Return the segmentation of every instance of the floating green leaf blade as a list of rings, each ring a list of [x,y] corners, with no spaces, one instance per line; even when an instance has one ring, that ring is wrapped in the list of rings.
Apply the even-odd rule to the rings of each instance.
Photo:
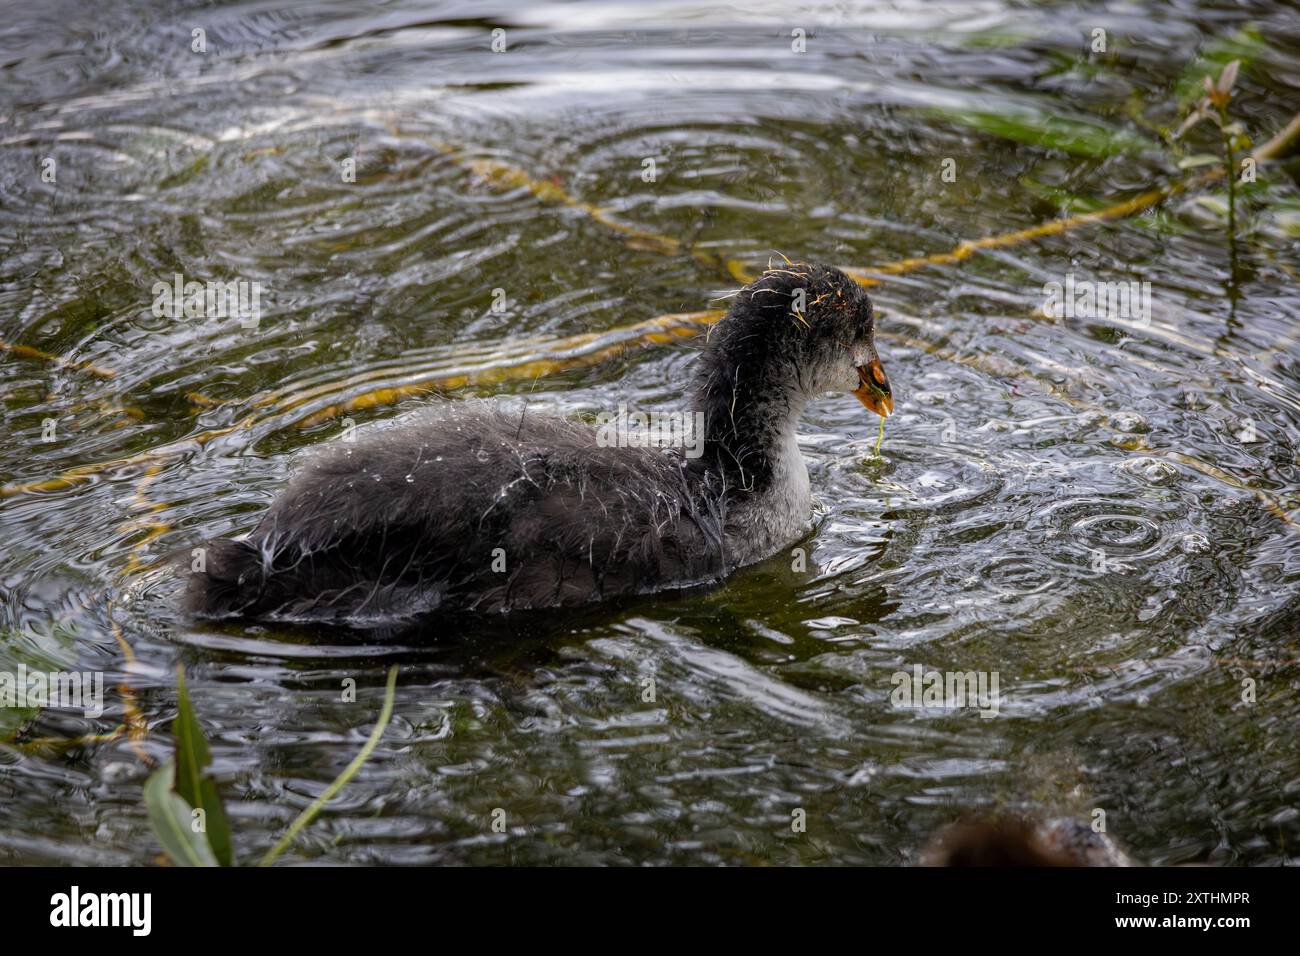
[[[1159,151],[1161,147],[1153,141],[1128,129],[1118,128],[1091,117],[1060,116],[1021,102],[997,109],[966,107],[932,107],[927,110],[931,115],[1004,139],[1094,159]]]
[[[76,661],[76,632],[70,627],[56,624],[44,633],[36,629],[18,630],[0,630],[0,731],[0,741],[11,741],[39,714],[41,707],[17,705],[24,696],[17,684],[24,664],[27,673],[64,671],[72,668]]]

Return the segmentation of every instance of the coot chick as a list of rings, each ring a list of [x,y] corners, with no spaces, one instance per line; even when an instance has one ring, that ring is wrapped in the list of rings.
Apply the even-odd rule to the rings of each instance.
[[[1036,823],[1010,818],[994,818],[963,821],[946,828],[922,851],[920,863],[926,866],[955,867],[1129,867],[1137,865],[1108,834],[1095,832],[1087,823],[1075,818],[1067,817]]]
[[[602,447],[597,426],[529,411],[509,412],[483,402],[464,402],[424,410],[402,424],[330,444],[310,460],[245,539],[208,541],[202,569],[190,577],[186,603],[199,616],[358,624],[400,621],[436,610],[493,612],[563,606],[710,583],[789,545],[807,530],[811,511],[808,473],[794,431],[807,402],[824,392],[851,392],[869,409],[884,417],[894,409],[891,390],[874,346],[874,313],[866,292],[840,271],[820,266],[793,264],[769,271],[737,294],[726,316],[710,332],[697,364],[691,409],[703,414],[703,442],[697,458],[667,447]]]

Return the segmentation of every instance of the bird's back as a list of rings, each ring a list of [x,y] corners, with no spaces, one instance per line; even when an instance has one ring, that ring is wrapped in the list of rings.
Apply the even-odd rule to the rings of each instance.
[[[312,458],[247,539],[210,541],[204,570],[191,576],[188,601],[195,612],[214,617],[247,616],[310,620],[385,621],[439,609],[502,610],[560,606],[714,580],[730,570],[724,548],[725,492],[711,476],[691,470],[681,455],[656,449],[600,447],[594,426],[534,412],[506,411],[480,403],[463,403],[422,414],[416,421],[333,444]]]

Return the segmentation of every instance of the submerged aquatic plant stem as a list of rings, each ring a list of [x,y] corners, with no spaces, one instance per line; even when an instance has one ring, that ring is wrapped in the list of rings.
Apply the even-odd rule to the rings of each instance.
[[[267,852],[258,865],[262,867],[271,865],[292,843],[297,836],[342,789],[360,769],[377,745],[390,720],[393,708],[398,667],[394,664],[388,671],[384,700],[380,715],[373,730],[362,749],[348,766],[291,824],[279,841]]]
[[[1236,226],[1236,215],[1237,181],[1235,155],[1233,144],[1233,133],[1224,127],[1221,131],[1225,160],[1225,175],[1228,198],[1228,227],[1229,241],[1235,243],[1237,233]],[[1227,126],[1226,109],[1223,114],[1226,128]]]

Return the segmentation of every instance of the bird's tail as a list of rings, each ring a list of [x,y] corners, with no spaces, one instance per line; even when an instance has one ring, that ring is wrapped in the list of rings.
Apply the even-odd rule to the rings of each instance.
[[[266,584],[266,577],[259,548],[249,542],[222,538],[208,540],[194,555],[186,595],[186,604],[189,611],[202,617],[225,618],[244,615],[263,601]]]

